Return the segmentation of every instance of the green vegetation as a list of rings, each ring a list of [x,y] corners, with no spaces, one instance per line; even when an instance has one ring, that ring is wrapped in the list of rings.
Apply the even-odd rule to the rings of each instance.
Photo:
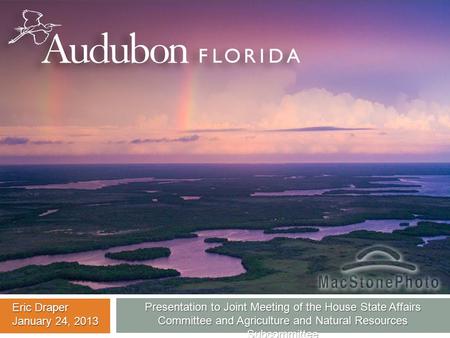
[[[420,222],[417,226],[395,231],[395,233],[399,233],[403,235],[412,236],[423,237],[442,236],[440,235],[450,236],[450,225],[448,224],[437,223],[427,222]]]
[[[207,251],[241,258],[247,272],[239,276],[213,279],[209,278],[176,278],[149,280],[135,285],[107,290],[90,290],[62,282],[61,278],[24,288],[12,290],[19,293],[45,293],[52,292],[83,293],[87,292],[114,293],[282,293],[317,293],[317,274],[322,273],[339,275],[341,266],[354,260],[359,251],[375,243],[390,246],[401,252],[405,260],[419,265],[420,275],[440,278],[442,287],[439,292],[448,294],[450,282],[450,252],[448,248],[450,240],[435,241],[422,248],[416,246],[421,243],[422,229],[417,235],[408,232],[416,230],[416,226],[389,233],[384,233],[365,231],[357,231],[344,235],[324,238],[321,242],[304,239],[291,239],[279,238],[266,242],[229,242]],[[437,227],[443,231],[446,226],[439,224],[421,223],[417,228]],[[391,276],[388,272],[376,272],[376,277]],[[14,279],[16,276],[10,275],[7,279]]]
[[[142,190],[156,190],[156,185],[140,183],[122,186],[106,188],[99,191],[30,191],[3,189],[0,198],[0,261],[38,255],[70,253],[90,250],[105,249],[116,246],[195,236],[191,233],[199,230],[236,228],[247,229],[269,229],[287,224],[294,226],[334,226],[360,222],[369,219],[413,219],[415,213],[431,219],[450,219],[450,199],[415,196],[304,196],[268,198],[264,197],[205,197],[195,203],[178,203],[176,200],[156,203],[150,203],[155,194],[147,194]],[[228,182],[221,185],[215,180],[211,180],[210,184],[220,189],[228,189],[234,185]],[[51,208],[59,208],[59,212],[43,217],[37,217],[42,211]],[[187,190],[189,185],[193,189],[196,182],[185,182],[180,189]],[[159,185],[157,189],[174,189],[176,185],[172,184]],[[99,236],[96,231],[102,231],[112,234]],[[326,211],[330,214],[328,219],[321,218]],[[167,193],[162,191],[156,194],[162,196]]]
[[[337,226],[361,222],[368,219],[397,219],[412,220],[418,215],[424,219],[450,219],[450,198],[406,195],[396,196],[369,196],[369,191],[361,190],[358,196],[342,195],[351,191],[350,185],[364,189],[387,188],[404,193],[405,185],[392,177],[382,177],[391,184],[377,184],[370,175],[398,175],[397,165],[375,167],[371,165],[366,168],[354,165],[344,170],[342,164],[318,170],[314,165],[301,167],[288,165],[266,166],[174,166],[169,168],[165,165],[138,166],[94,166],[28,167],[0,168],[0,223],[0,261],[39,255],[72,253],[138,243],[196,236],[194,232],[201,230],[228,229],[262,229],[269,233],[281,233],[295,230],[273,230],[286,224],[299,227],[295,231],[316,231],[310,226]],[[10,272],[0,273],[0,289],[10,292],[50,293],[55,292],[74,293],[95,292],[86,287],[72,284],[68,280],[109,281],[147,279],[143,283],[113,290],[121,293],[316,293],[317,272],[338,273],[341,265],[353,260],[359,250],[369,245],[385,243],[401,251],[406,259],[420,265],[420,273],[439,277],[444,287],[440,292],[449,292],[450,278],[450,240],[434,241],[422,248],[416,246],[422,242],[420,237],[450,234],[447,225],[424,222],[415,227],[405,226],[391,234],[361,231],[317,241],[302,239],[277,239],[267,242],[227,242],[222,239],[205,239],[206,242],[224,244],[208,251],[240,258],[248,272],[239,276],[215,279],[203,278],[162,278],[179,275],[175,270],[160,270],[145,266],[130,266],[92,267],[69,263],[59,263],[46,266],[30,266]],[[27,190],[13,187],[19,184],[63,183],[70,181],[150,176],[160,178],[202,178],[197,181],[185,181],[168,184],[145,182],[106,187],[98,190]],[[274,192],[287,190],[324,189],[340,189],[329,194],[310,196],[250,197],[254,191]],[[195,203],[185,203],[179,196],[203,196]],[[424,173],[423,167],[415,165],[402,172]],[[43,218],[38,215],[50,209],[60,210]],[[142,252],[132,253],[141,257]],[[417,189],[410,186],[411,192]],[[150,194],[145,191],[157,191]]]
[[[128,261],[142,261],[154,259],[164,257],[170,256],[171,252],[169,248],[161,247],[155,247],[153,248],[146,248],[129,251],[114,252],[114,253],[109,252],[105,254],[105,257],[112,259]]]
[[[58,279],[69,280],[78,280],[100,282],[125,281],[140,279],[153,279],[180,276],[176,270],[169,269],[167,270],[154,268],[144,265],[129,265],[125,264],[109,266],[91,266],[81,265],[77,263],[65,263],[56,263],[43,266],[33,265],[18,269],[13,271],[0,273],[0,291],[25,287]]]
[[[417,248],[417,244],[421,242],[420,238],[406,235],[360,231],[345,235],[326,238],[320,242],[310,240],[277,238],[267,242],[229,242],[219,247],[207,251],[241,258],[248,273],[233,277],[213,279],[204,278],[200,279],[173,279],[157,283],[152,281],[106,292],[133,293],[255,293],[295,294],[317,293],[317,277],[319,273],[341,276],[340,268],[346,263],[354,261],[357,253],[363,249],[376,243],[390,246],[401,252],[405,259],[419,266],[420,272],[414,277],[429,276],[439,278],[442,287],[438,292],[443,293],[449,293],[450,278],[448,274],[450,270],[450,251],[445,249],[450,244],[450,240],[436,241],[423,248]],[[366,272],[376,278],[388,277],[392,278],[395,273],[387,271]]]
[[[37,293],[40,294],[91,294],[95,292],[89,287],[71,283],[70,281],[59,279],[49,281],[38,284],[25,287],[18,289],[8,290],[7,293],[12,293],[35,294]]]

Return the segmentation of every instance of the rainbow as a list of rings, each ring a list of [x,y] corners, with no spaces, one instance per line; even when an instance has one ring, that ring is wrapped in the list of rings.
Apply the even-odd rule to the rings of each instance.
[[[191,122],[194,107],[195,91],[196,79],[194,66],[186,65],[185,69],[180,82],[180,88],[179,105],[177,113],[176,121],[176,125],[178,130],[186,130],[192,128]]]
[[[61,78],[61,72],[56,67],[50,66],[51,67],[46,67],[45,82],[42,88],[41,99],[39,104],[41,111],[45,112],[46,119],[45,123],[50,126],[56,125],[60,125],[63,115],[63,107],[64,99],[63,90],[64,82]]]

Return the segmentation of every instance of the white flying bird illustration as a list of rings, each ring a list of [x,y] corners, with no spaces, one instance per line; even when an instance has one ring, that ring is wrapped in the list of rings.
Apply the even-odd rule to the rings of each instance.
[[[36,45],[40,45],[44,43],[47,39],[52,31],[53,27],[62,26],[59,24],[51,24],[53,23],[42,24],[40,20],[43,14],[37,11],[29,10],[27,9],[22,12],[22,15],[25,21],[22,27],[15,28],[19,33],[17,36],[9,41],[8,44],[13,44],[26,35],[32,35]]]

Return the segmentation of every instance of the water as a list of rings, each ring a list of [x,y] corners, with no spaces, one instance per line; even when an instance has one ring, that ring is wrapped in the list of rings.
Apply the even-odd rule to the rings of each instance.
[[[408,177],[396,175],[388,176],[377,176],[373,179],[379,179],[369,183],[381,185],[387,184],[396,186],[380,187],[357,188],[352,184],[348,186],[340,188],[319,189],[297,190],[289,190],[273,192],[255,192],[250,195],[253,197],[275,197],[298,196],[308,196],[321,195],[325,193],[334,192],[341,190],[350,191],[337,195],[354,196],[366,195],[375,196],[410,195],[414,195],[440,197],[450,197],[450,176],[444,175],[432,175]],[[385,180],[378,180],[382,178],[394,178],[397,179],[393,181]]]
[[[213,190],[226,194],[226,189],[222,190],[212,182],[210,187],[206,184],[189,191],[187,184],[181,192],[177,192],[175,187],[165,185],[180,182],[195,182],[199,180],[230,180],[230,196],[234,197],[235,190],[246,194],[255,191],[252,196],[276,197],[281,196],[309,196],[320,195],[342,189],[349,190],[348,194],[358,196],[363,195],[408,195],[450,197],[450,164],[333,164],[219,165],[159,165],[29,166],[0,167],[1,188],[48,189],[68,189],[95,190],[127,183],[148,183],[148,187],[142,184],[136,188],[139,193],[146,191],[153,203],[159,203],[159,198],[152,198],[150,194],[168,191],[178,193],[183,199],[194,200],[201,195],[207,197],[203,192],[206,188],[209,194]],[[369,220],[356,224],[334,227],[317,227],[319,232],[303,233],[264,234],[263,230],[245,230],[235,229],[199,231],[196,238],[186,238],[160,242],[151,242],[117,247],[106,250],[98,250],[64,255],[40,256],[23,259],[0,262],[0,271],[8,271],[32,264],[48,264],[64,261],[90,265],[109,265],[120,264],[125,262],[105,258],[104,253],[160,246],[171,248],[172,256],[131,264],[145,264],[160,268],[172,268],[178,270],[183,277],[209,277],[214,278],[240,275],[245,272],[240,259],[223,255],[205,253],[206,249],[222,245],[218,243],[203,243],[206,237],[221,237],[233,241],[267,241],[277,237],[302,238],[320,241],[326,236],[335,236],[358,230],[367,230],[387,232],[402,228],[399,224],[404,221],[416,226],[418,220]],[[303,179],[308,181],[309,177],[323,177],[331,186],[321,185],[321,189],[300,190]],[[95,288],[124,286],[140,282],[134,281],[103,283],[74,281]],[[356,187],[361,180],[352,181],[352,177],[369,177],[370,182],[381,186],[365,188]],[[280,189],[293,189],[275,192],[257,190],[263,180],[268,191],[272,183]],[[346,186],[337,188],[333,177],[345,177]],[[120,234],[120,231],[115,233],[105,232],[94,233],[98,236]],[[443,239],[438,236],[434,238],[424,238],[423,246],[432,240]],[[50,231],[65,233],[75,231],[69,228]],[[59,206],[41,213],[41,217],[47,216]],[[110,203],[94,202],[90,206],[110,205]],[[5,194],[10,193],[12,199],[17,192],[5,190]],[[202,198],[201,200],[192,205],[204,203]],[[246,191],[240,187],[250,187]],[[395,185],[391,187],[384,184]]]
[[[417,226],[418,222],[423,221],[419,219],[413,220],[367,220],[363,222],[347,225],[326,227],[314,226],[312,227],[320,230],[317,232],[288,233],[273,233],[267,234],[262,230],[241,230],[237,229],[225,230],[211,230],[196,232],[202,236],[213,237],[226,238],[230,241],[268,241],[278,237],[309,239],[319,241],[328,236],[334,236],[346,234],[354,231],[363,230],[374,231],[386,233],[390,233],[396,230],[404,229],[405,227],[400,226],[400,223],[409,223],[409,226]],[[289,226],[273,228],[281,230],[296,228],[303,228],[305,227]]]
[[[255,192],[250,195],[253,197],[277,197],[298,196],[308,196],[321,195],[326,192],[330,192],[336,189],[310,189],[308,190],[288,190],[276,192]]]
[[[58,184],[30,185],[22,186],[17,186],[13,188],[23,188],[28,190],[39,189],[55,189],[60,190],[65,189],[88,190],[96,190],[101,189],[107,187],[131,183],[137,183],[156,182],[159,184],[165,184],[183,182],[196,181],[199,179],[157,179],[153,177],[144,177],[140,178],[124,178],[120,179],[100,180],[81,181]],[[149,192],[158,192],[156,191],[146,191]]]
[[[400,178],[400,180],[403,184],[418,185],[420,186],[419,190],[418,195],[428,196],[443,197],[450,197],[450,176],[438,175],[429,175],[427,176],[422,176],[411,178]]]
[[[163,269],[176,269],[184,277],[222,277],[238,275],[245,272],[240,259],[223,255],[206,253],[205,250],[221,245],[220,243],[204,243],[205,238],[200,232],[199,237],[193,238],[186,238],[155,242],[150,242],[116,247],[105,250],[98,250],[75,253],[71,254],[53,255],[44,255],[21,259],[0,262],[0,272],[8,271],[29,265],[44,265],[59,262],[77,262],[81,264],[99,266],[103,265],[132,264],[144,264]],[[105,258],[106,252],[117,252],[127,250],[135,250],[141,248],[151,248],[153,247],[168,247],[171,251],[171,256],[145,261],[127,262]]]
[[[86,286],[94,290],[104,289],[106,288],[123,287],[131,285],[138,284],[145,281],[146,280],[134,280],[130,281],[109,282],[101,282],[81,281],[71,281],[71,283],[77,285]]]
[[[301,238],[320,241],[327,236],[335,236],[359,230],[368,230],[388,233],[401,228],[400,223],[408,222],[412,226],[416,226],[420,219],[414,220],[369,220],[359,223],[342,226],[328,227],[317,227],[319,232],[267,234],[262,230],[231,229],[198,231],[195,238],[185,238],[154,242],[149,242],[115,247],[105,250],[98,250],[58,255],[44,255],[0,262],[0,272],[9,271],[29,265],[44,265],[59,262],[77,262],[81,264],[99,266],[121,264],[125,262],[104,257],[107,252],[117,252],[127,250],[134,250],[142,248],[167,247],[172,251],[170,256],[146,261],[126,262],[128,264],[143,264],[164,269],[175,269],[180,272],[182,277],[206,277],[213,278],[235,276],[246,272],[240,259],[233,257],[206,252],[207,249],[223,245],[219,243],[204,243],[205,238],[216,237],[225,238],[231,241],[268,241],[276,237]],[[277,229],[285,229],[290,227],[281,227]]]
[[[44,217],[50,215],[59,211],[59,209],[50,209],[38,215],[38,217]]]
[[[187,201],[191,201],[198,200],[202,197],[200,196],[180,196],[183,200]]]
[[[440,240],[444,240],[448,238],[448,236],[443,235],[441,236],[423,237],[422,236],[423,243],[416,245],[419,247],[423,247],[429,244],[429,242],[434,241]]]
[[[129,178],[106,180],[100,180],[82,181],[59,184],[32,185],[22,186],[20,188],[30,189],[67,189],[90,190],[96,190],[104,188],[109,186],[113,186],[123,184],[142,182],[152,182],[156,179],[152,177],[147,177],[145,178]]]
[[[301,165],[297,164],[287,165],[277,165],[144,165],[48,166],[0,167],[0,178],[3,188],[48,189],[66,189],[95,190],[118,185],[132,183],[145,183],[172,184],[180,182],[193,182],[205,179],[215,178],[241,180],[245,180],[249,177],[265,179],[278,179],[283,180],[294,178],[301,181],[311,175],[318,177],[329,177],[341,175],[359,177],[373,177],[371,183],[380,185],[387,184],[396,186],[390,187],[378,187],[358,188],[353,184],[338,188],[308,189],[292,189],[281,191],[255,191],[250,195],[254,197],[299,196],[309,196],[320,195],[343,189],[351,191],[346,194],[355,196],[361,194],[378,196],[389,195],[414,195],[444,197],[450,197],[450,164],[322,164]],[[13,185],[9,183],[25,181],[27,185]],[[69,176],[72,181],[65,183],[52,183],[65,181]],[[95,177],[93,180],[78,179],[76,178]],[[46,184],[39,184],[43,181],[51,181]],[[148,190],[150,194],[158,191]],[[112,175],[121,177],[108,178]],[[396,180],[385,180],[392,177]]]

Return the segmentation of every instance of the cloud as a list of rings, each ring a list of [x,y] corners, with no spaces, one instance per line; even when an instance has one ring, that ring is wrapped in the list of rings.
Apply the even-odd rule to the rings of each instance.
[[[280,129],[260,129],[238,128],[225,128],[219,129],[221,128],[215,129],[214,128],[208,129],[196,129],[186,130],[187,132],[206,133],[226,133],[231,132],[229,133],[238,132],[317,132],[340,131],[363,131],[372,130],[375,128],[364,128],[366,127],[359,128],[355,128],[328,126],[313,126],[311,127],[290,128]]]
[[[373,130],[373,128],[347,128],[343,127],[325,126],[317,126],[313,127],[296,128],[278,129],[268,129],[263,131],[266,132],[319,132],[338,131],[360,131]]]
[[[315,128],[315,126],[338,126],[343,125],[348,129],[352,128],[360,130],[364,128],[369,129],[404,131],[412,132],[416,131],[441,132],[448,132],[450,128],[450,106],[441,105],[435,102],[417,99],[409,100],[405,98],[394,105],[386,105],[376,101],[355,97],[348,93],[333,93],[325,89],[313,88],[285,95],[281,98],[280,102],[267,108],[268,113],[259,122],[259,127],[265,129],[293,129],[292,125],[298,128]]]
[[[15,145],[23,145],[28,144],[30,140],[28,138],[22,137],[6,137],[1,139],[0,140],[0,145],[6,145],[10,146]]]
[[[46,140],[38,140],[36,141],[31,141],[30,143],[34,145],[58,145],[66,143],[66,142],[61,141],[57,140],[58,141]]]
[[[93,136],[92,134],[82,133],[78,133],[73,134],[70,134],[67,136],[72,137],[88,137]]]
[[[0,140],[0,145],[12,146],[19,145],[25,145],[29,144],[34,145],[58,145],[65,144],[65,143],[69,144],[69,142],[65,142],[58,140],[52,141],[54,140],[37,140],[33,141],[28,138],[24,137],[6,137],[1,139]]]
[[[430,101],[405,97],[390,105],[345,93],[334,93],[326,89],[314,88],[299,90],[276,90],[275,84],[270,85],[276,94],[255,96],[259,92],[252,86],[252,92],[244,93],[242,85],[237,89],[230,85],[221,84],[207,95],[198,95],[191,109],[188,120],[178,124],[172,118],[169,111],[155,115],[142,109],[142,118],[125,125],[103,125],[94,127],[64,126],[44,126],[40,127],[18,126],[0,126],[0,156],[70,155],[75,156],[90,154],[156,156],[181,159],[185,156],[214,156],[218,159],[227,157],[234,158],[275,158],[281,161],[283,157],[301,160],[330,156],[326,159],[345,160],[347,155],[357,160],[357,154],[381,156],[391,154],[426,154],[430,156],[447,151],[450,146],[450,106]],[[93,136],[83,139],[72,139],[69,135],[88,134]],[[244,94],[248,96],[248,101],[239,101]],[[236,99],[232,99],[237,90],[241,91]],[[72,140],[77,140],[72,145],[68,142]]]
[[[199,140],[201,138],[197,135],[192,135],[188,136],[185,136],[177,138],[167,138],[137,139],[130,141],[130,143],[135,144],[156,143],[175,143],[179,142],[181,143],[194,142]]]
[[[213,129],[215,128],[210,128],[208,129],[194,129],[186,130],[186,132],[195,133],[211,133],[218,132],[222,133],[231,132],[240,132],[248,130],[244,128],[221,128]]]

